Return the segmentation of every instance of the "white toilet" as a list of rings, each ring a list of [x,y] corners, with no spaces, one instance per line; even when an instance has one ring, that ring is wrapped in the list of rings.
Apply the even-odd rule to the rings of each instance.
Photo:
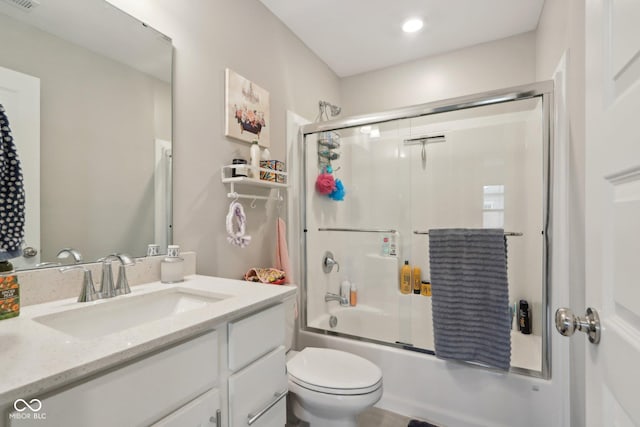
[[[307,347],[299,352],[291,351],[287,354],[288,385],[290,402],[295,416],[301,420],[309,423],[311,427],[357,427],[356,417],[367,408],[372,406],[381,398],[383,390],[382,373],[379,367],[368,360],[356,355],[342,351],[323,348]],[[287,344],[290,345],[291,341],[287,335]]]

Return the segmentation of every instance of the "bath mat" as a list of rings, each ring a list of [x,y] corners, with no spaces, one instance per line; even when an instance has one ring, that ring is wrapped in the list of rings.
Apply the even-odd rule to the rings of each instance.
[[[427,422],[416,420],[410,420],[410,421],[407,427],[439,427],[435,425]]]

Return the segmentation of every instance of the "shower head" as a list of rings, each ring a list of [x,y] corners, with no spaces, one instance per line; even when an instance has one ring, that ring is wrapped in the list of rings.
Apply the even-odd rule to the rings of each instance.
[[[328,102],[320,100],[319,103],[320,116],[321,118],[323,114],[328,118],[329,114],[327,114],[327,108],[329,108],[330,113],[331,117],[334,117],[340,114],[341,110],[341,107],[332,104]]]

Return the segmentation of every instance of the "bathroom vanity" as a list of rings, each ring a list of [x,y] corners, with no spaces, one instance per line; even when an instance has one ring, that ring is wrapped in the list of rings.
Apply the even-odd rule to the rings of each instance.
[[[286,422],[285,399],[287,388],[285,360],[285,305],[295,294],[295,287],[255,284],[241,281],[193,275],[180,284],[168,285],[157,282],[136,286],[129,295],[87,303],[67,299],[29,306],[23,309],[20,317],[0,322],[0,337],[5,343],[2,348],[3,377],[0,383],[1,426],[147,426],[283,426]]]

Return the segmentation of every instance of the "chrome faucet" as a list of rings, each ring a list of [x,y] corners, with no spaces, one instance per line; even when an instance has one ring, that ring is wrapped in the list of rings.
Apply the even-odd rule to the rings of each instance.
[[[131,292],[126,275],[125,268],[127,266],[134,265],[135,263],[132,258],[125,254],[111,254],[98,260],[102,262],[101,287],[99,292],[100,298],[110,298],[119,295],[127,294]],[[117,282],[114,288],[111,263],[114,259],[120,262]]]
[[[56,258],[61,259],[68,258],[70,255],[73,259],[75,264],[81,263],[83,260],[83,258],[80,252],[75,249],[71,248],[62,248],[58,253]]]
[[[83,281],[80,293],[77,302],[89,302],[100,298],[99,294],[95,290],[91,271],[85,267],[80,265],[75,265],[73,266],[64,267],[59,269],[60,272],[65,273],[69,271],[82,269],[84,272]]]
[[[340,305],[343,306],[349,306],[349,300],[347,297],[332,293],[328,292],[324,296],[325,302],[334,301],[339,301]]]

